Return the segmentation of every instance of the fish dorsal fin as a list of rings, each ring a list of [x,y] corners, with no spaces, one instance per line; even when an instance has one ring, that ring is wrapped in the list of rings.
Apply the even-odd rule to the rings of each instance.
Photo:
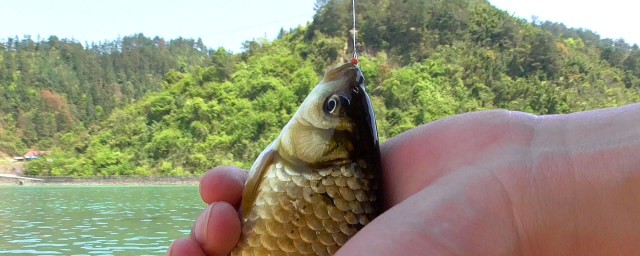
[[[257,196],[259,192],[259,188],[269,168],[273,162],[277,151],[273,146],[276,143],[274,142],[265,149],[258,157],[254,163],[250,171],[243,193],[241,207],[241,213],[243,218],[247,217],[253,206],[255,202]]]

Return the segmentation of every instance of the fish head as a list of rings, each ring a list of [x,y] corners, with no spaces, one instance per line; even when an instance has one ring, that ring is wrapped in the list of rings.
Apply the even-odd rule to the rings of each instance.
[[[351,63],[347,63],[327,71],[323,79],[310,93],[276,139],[258,156],[250,171],[243,195],[241,210],[242,216],[248,216],[260,190],[260,185],[268,170],[275,163],[284,163],[294,172],[307,172],[330,167],[351,164],[356,164],[371,173],[373,177],[380,177],[380,155],[378,137],[375,118],[370,99],[365,90],[364,76],[359,68]]]
[[[281,157],[292,162],[300,162],[312,167],[323,167],[348,162],[354,162],[369,154],[379,155],[379,151],[367,152],[371,150],[379,150],[378,137],[374,115],[370,99],[365,90],[364,75],[358,67],[350,62],[326,71],[322,81],[308,95],[281,134],[278,152]]]

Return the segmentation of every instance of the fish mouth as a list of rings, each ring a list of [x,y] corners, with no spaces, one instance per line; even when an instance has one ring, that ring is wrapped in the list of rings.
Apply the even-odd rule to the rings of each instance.
[[[329,83],[343,79],[347,76],[347,84],[353,84],[353,80],[358,74],[363,77],[361,72],[357,66],[350,63],[346,63],[342,65],[331,69],[326,72],[321,83]]]

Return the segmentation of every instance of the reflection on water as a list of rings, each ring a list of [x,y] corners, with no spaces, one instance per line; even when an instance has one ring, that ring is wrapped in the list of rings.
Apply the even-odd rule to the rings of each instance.
[[[133,186],[83,187],[25,186],[0,187],[0,254],[69,255],[73,254],[96,255],[164,255],[172,240],[189,235],[192,224],[205,206],[200,199],[197,186]]]

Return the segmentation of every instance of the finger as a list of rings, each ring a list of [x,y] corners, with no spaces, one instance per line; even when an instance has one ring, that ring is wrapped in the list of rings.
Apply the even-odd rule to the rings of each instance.
[[[174,241],[171,245],[167,254],[169,256],[206,256],[199,244],[194,239],[188,238],[182,238]]]
[[[193,229],[192,237],[196,240],[208,255],[228,255],[238,242],[240,236],[241,228],[240,220],[237,212],[235,208],[227,202],[222,201],[211,204],[207,208],[198,218]]]
[[[227,202],[236,207],[238,207],[240,203],[245,182],[247,178],[247,172],[241,169],[234,167],[216,167],[205,174],[200,181],[200,193],[202,198],[205,203],[210,204],[214,202],[222,201]]]
[[[381,146],[381,150],[385,200],[388,208],[398,203],[432,183],[436,180],[470,164],[485,161],[491,156],[503,154],[500,150],[513,150],[516,146],[526,147],[531,140],[536,116],[518,112],[500,111],[485,111],[464,114],[441,120],[417,127],[391,139]]]

